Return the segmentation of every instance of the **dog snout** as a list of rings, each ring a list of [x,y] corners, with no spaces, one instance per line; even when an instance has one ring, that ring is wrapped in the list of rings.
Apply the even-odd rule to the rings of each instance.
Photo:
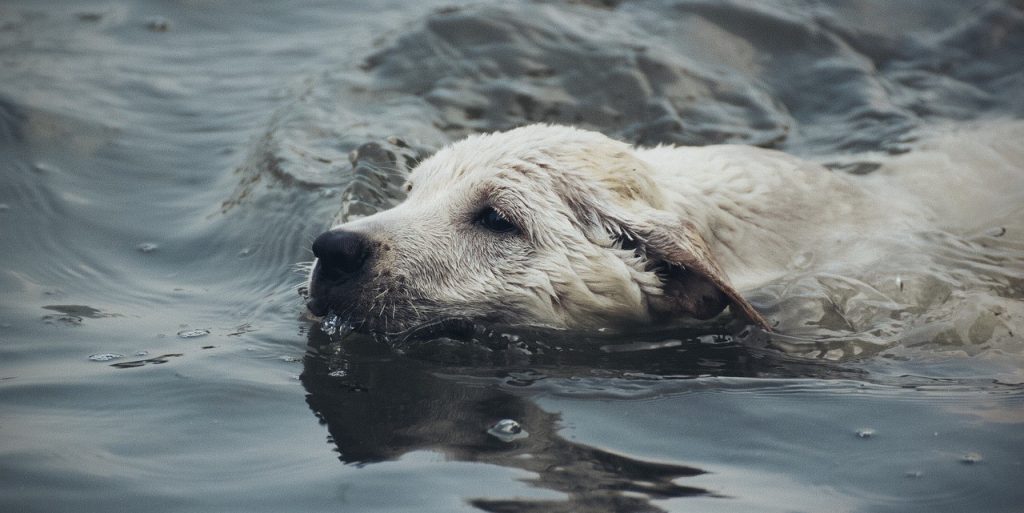
[[[332,276],[342,276],[356,274],[362,270],[371,256],[371,246],[369,238],[361,233],[345,230],[332,230],[319,235],[312,244],[312,251],[319,261],[320,268],[325,273]]]

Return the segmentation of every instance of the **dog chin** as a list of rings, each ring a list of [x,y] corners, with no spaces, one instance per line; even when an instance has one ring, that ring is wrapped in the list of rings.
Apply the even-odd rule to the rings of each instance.
[[[410,302],[405,301],[394,304],[379,304],[361,308],[360,303],[343,304],[320,298],[311,298],[307,303],[306,317],[320,324],[321,328],[330,335],[339,332],[355,332],[404,339],[413,336],[418,338],[426,334],[436,334],[444,332],[464,332],[472,327],[491,325],[509,325],[522,323],[521,319],[513,318],[501,311],[476,311],[472,309],[431,308],[429,304],[418,302],[415,309],[409,306]],[[547,323],[537,323],[538,327]]]

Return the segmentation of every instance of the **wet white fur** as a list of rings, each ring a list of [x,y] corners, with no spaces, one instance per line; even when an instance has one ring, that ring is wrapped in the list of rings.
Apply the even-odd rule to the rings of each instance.
[[[883,168],[868,176],[852,176],[776,151],[738,145],[636,148],[594,132],[561,126],[532,125],[501,133],[470,137],[445,148],[420,164],[411,174],[409,198],[395,208],[336,227],[366,232],[388,248],[375,263],[375,279],[362,301],[369,315],[392,315],[396,323],[399,311],[425,322],[438,315],[474,315],[498,308],[509,320],[554,326],[595,328],[616,320],[649,321],[661,300],[661,280],[629,251],[616,249],[612,238],[652,219],[677,219],[693,222],[730,281],[743,292],[785,275],[797,258],[809,258],[821,269],[840,269],[881,258],[887,241],[934,227],[968,228],[992,194],[1005,199],[1007,187],[993,184],[993,180],[1007,180],[1021,196],[1022,125],[1007,123],[974,138],[971,131],[953,131],[922,144],[921,151],[886,159]],[[489,201],[502,206],[525,228],[522,238],[495,236],[473,223],[475,213]],[[962,161],[985,161],[986,176],[965,174]],[[594,210],[580,222],[579,208]],[[952,190],[961,196],[951,201]]]

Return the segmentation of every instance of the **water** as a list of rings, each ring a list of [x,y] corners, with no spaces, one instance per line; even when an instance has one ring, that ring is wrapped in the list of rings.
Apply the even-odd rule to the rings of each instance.
[[[444,323],[389,342],[350,332],[344,318],[323,328],[305,318],[299,291],[310,258],[309,243],[331,220],[366,215],[400,200],[402,172],[432,150],[465,134],[539,121],[573,123],[644,144],[742,142],[779,148],[867,178],[887,167],[908,172],[930,165],[925,142],[969,122],[979,145],[1006,136],[999,123],[1024,117],[1024,13],[1019,2],[497,2],[249,3],[133,2],[6,2],[0,8],[0,509],[4,511],[928,511],[1020,511],[1024,462],[1024,246],[1020,192],[1009,187],[984,202],[952,202],[976,223],[894,242],[884,263],[827,274],[807,272],[814,255],[795,260],[791,276],[751,293],[753,302],[784,323],[781,335],[766,337],[716,324],[645,334],[573,334]],[[990,154],[964,145],[957,153],[965,179]]]

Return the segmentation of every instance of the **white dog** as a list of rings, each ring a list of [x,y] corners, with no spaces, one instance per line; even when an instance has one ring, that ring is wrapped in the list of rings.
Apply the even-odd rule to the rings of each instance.
[[[563,126],[531,125],[506,132],[470,137],[443,149],[416,166],[406,183],[407,199],[393,209],[332,228],[314,241],[315,266],[310,276],[308,308],[315,316],[334,312],[374,330],[392,332],[440,318],[461,317],[485,321],[583,329],[629,324],[667,323],[682,318],[708,319],[730,307],[733,314],[768,331],[772,325],[740,293],[784,275],[796,259],[809,254],[824,266],[877,259],[878,242],[933,225],[942,214],[943,193],[931,191],[920,173],[901,176],[883,169],[864,177],[849,176],[777,151],[735,145],[636,148],[597,133]],[[946,180],[947,176],[932,174],[930,180]]]

